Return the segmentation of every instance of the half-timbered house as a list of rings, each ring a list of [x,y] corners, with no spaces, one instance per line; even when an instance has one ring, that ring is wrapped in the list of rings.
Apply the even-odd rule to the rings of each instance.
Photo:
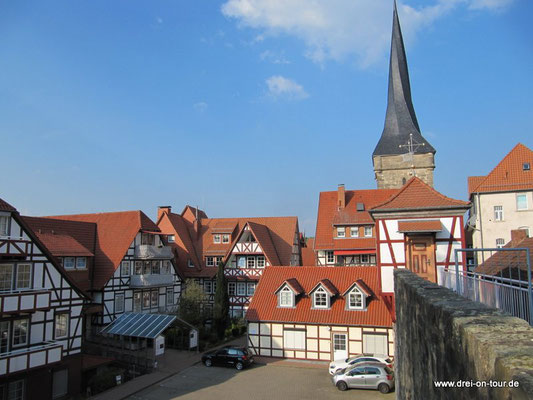
[[[230,316],[235,317],[242,317],[255,291],[256,286],[265,268],[274,265],[282,265],[297,266],[301,265],[301,243],[297,217],[231,218],[208,218],[204,212],[187,205],[181,214],[171,213],[171,207],[159,207],[158,216],[158,226],[168,237],[178,256],[178,268],[184,277],[196,279],[203,287],[212,305],[216,288],[216,278],[217,266],[221,261],[224,265],[224,272],[227,279],[230,299]]]
[[[84,294],[64,271],[55,258],[14,208],[0,198],[0,399],[45,399],[60,398],[79,393],[82,361],[81,353],[82,341],[82,309],[85,298]]]
[[[379,269],[375,266],[367,267],[337,268],[309,267],[294,268],[286,267],[272,267],[265,270],[246,314],[248,326],[248,348],[256,355],[264,356],[328,361],[366,353],[393,355],[394,349],[394,337],[391,314],[379,295]]]

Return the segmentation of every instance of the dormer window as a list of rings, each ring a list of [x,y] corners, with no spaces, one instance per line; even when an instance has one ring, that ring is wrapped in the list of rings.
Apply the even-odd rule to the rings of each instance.
[[[524,163],[523,164],[523,170],[525,171],[529,171],[530,169],[530,163],[528,162]]]
[[[315,291],[313,295],[313,307],[316,308],[329,308],[329,297],[327,292],[321,287],[320,287],[315,290]]]
[[[351,227],[350,230],[350,236],[353,237],[358,237],[359,235],[359,228],[357,227]]]
[[[292,290],[287,286],[285,286],[279,293],[279,306],[282,307],[294,307],[294,294]]]
[[[171,243],[175,243],[175,235],[171,234],[172,235],[168,235],[168,242]]]
[[[229,234],[226,234],[222,235],[222,243],[225,244],[229,243]]]
[[[337,227],[337,237],[340,238],[344,238],[345,236],[345,228],[343,227]]]
[[[356,287],[354,287],[349,293],[347,298],[348,304],[348,309],[356,310],[360,310],[365,308],[364,305],[364,296],[362,292]]]
[[[190,268],[194,268],[194,264],[191,259],[188,259],[188,267]]]
[[[214,235],[213,236],[213,243],[217,244],[221,243],[221,236],[220,234],[216,234]]]
[[[372,237],[372,226],[365,226],[364,229],[364,236],[367,237]]]

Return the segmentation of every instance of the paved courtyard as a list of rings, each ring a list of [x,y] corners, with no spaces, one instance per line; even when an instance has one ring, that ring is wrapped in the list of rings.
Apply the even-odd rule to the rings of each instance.
[[[316,399],[324,400],[331,399],[349,399],[368,400],[373,399],[390,400],[395,397],[394,392],[384,395],[374,390],[358,390],[354,389],[343,392],[338,391],[332,384],[327,370],[322,368],[310,368],[302,366],[292,366],[273,364],[262,365],[258,363],[252,367],[239,372],[232,368],[226,368],[216,367],[208,368],[201,364],[197,364],[177,374],[128,398],[132,400],[164,400],[177,399],[184,400],[205,399],[262,400],[270,400],[278,398]]]

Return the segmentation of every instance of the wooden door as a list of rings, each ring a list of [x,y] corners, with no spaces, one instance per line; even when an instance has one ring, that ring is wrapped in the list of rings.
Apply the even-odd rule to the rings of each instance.
[[[408,238],[407,255],[407,268],[422,277],[432,282],[437,282],[435,259],[435,241],[433,236],[411,236]]]

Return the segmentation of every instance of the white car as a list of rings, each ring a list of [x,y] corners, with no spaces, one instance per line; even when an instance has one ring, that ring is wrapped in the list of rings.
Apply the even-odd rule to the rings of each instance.
[[[363,362],[378,362],[386,365],[391,369],[393,365],[393,362],[388,356],[384,355],[357,355],[359,356],[350,357],[345,359],[335,360],[329,363],[329,371],[330,375],[334,375],[338,371],[350,366]]]

